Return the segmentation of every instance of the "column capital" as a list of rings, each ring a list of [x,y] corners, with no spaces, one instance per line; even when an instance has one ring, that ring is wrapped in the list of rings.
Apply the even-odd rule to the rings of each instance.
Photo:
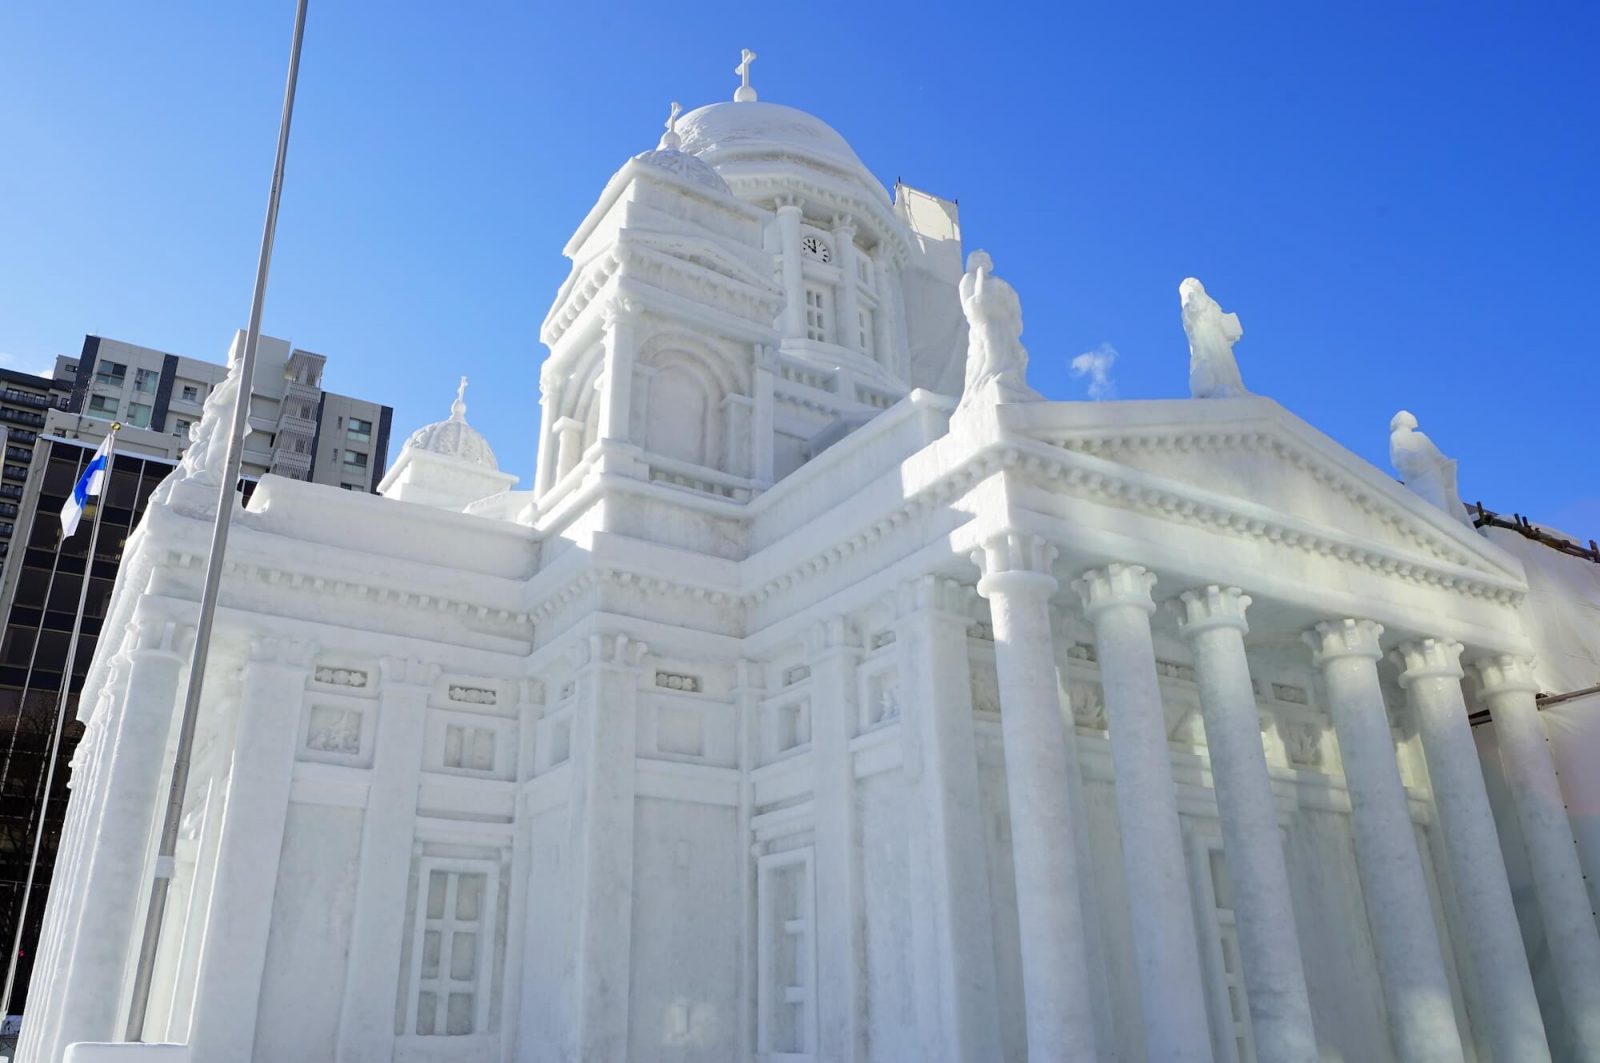
[[[1407,686],[1419,680],[1429,678],[1461,679],[1464,674],[1460,659],[1463,649],[1462,643],[1448,639],[1422,638],[1401,643],[1391,656],[1401,668],[1400,681],[1403,686]]]
[[[803,202],[797,195],[785,193],[775,197],[776,211],[780,214],[788,212],[799,214],[803,212]]]
[[[1191,638],[1205,631],[1221,627],[1234,628],[1244,635],[1249,627],[1244,614],[1253,600],[1238,588],[1210,585],[1183,592],[1174,604],[1179,617],[1180,630],[1187,637]]]
[[[1319,667],[1328,662],[1348,657],[1363,657],[1376,661],[1384,655],[1378,642],[1384,630],[1381,624],[1370,620],[1349,618],[1340,620],[1320,622],[1301,636],[1312,650],[1314,664]]]
[[[1082,600],[1086,616],[1091,620],[1105,609],[1118,606],[1130,606],[1152,614],[1156,608],[1151,593],[1157,578],[1143,566],[1113,562],[1103,567],[1085,571],[1071,584]]]
[[[250,636],[247,644],[246,659],[247,666],[260,667],[279,667],[309,670],[318,649],[316,643],[307,640],[264,635]]]
[[[1003,592],[1031,588],[1048,595],[1056,590],[1058,583],[1051,573],[1051,567],[1058,555],[1058,549],[1042,536],[1021,532],[1009,531],[997,533],[985,540],[980,548],[971,553],[971,558],[982,574],[976,589],[986,599],[997,591]]]
[[[1502,654],[1483,658],[1473,662],[1472,667],[1485,695],[1490,696],[1511,692],[1540,693],[1541,687],[1534,677],[1535,658],[1528,656]]]
[[[385,656],[379,660],[382,683],[430,687],[441,671],[440,665],[425,662],[415,657],[397,656]]]
[[[192,628],[186,624],[180,625],[175,618],[164,613],[141,609],[136,612],[128,627],[123,652],[128,657],[143,655],[159,655],[177,658],[183,656],[183,649]]]
[[[856,223],[850,215],[835,215],[832,220],[832,232],[842,239],[854,238],[856,230]]]
[[[897,620],[919,612],[934,612],[948,614],[965,622],[970,619],[968,607],[972,589],[954,578],[930,574],[903,581],[896,590],[895,605]]]
[[[613,329],[618,323],[627,322],[639,308],[637,301],[620,292],[614,292],[605,299],[600,308],[604,328]]]
[[[848,615],[838,614],[816,622],[807,629],[805,639],[808,656],[814,658],[842,651],[860,652],[861,646],[861,634],[858,626]]]

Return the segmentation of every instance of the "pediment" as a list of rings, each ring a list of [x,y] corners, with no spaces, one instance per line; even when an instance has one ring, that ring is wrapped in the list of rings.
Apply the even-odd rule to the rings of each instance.
[[[687,263],[731,281],[774,294],[780,290],[770,271],[762,269],[712,240],[691,235],[629,230],[620,234],[618,244],[625,252],[658,255]]]
[[[1385,567],[1415,565],[1484,576],[1490,584],[1520,585],[1524,579],[1519,563],[1473,530],[1424,501],[1389,476],[1267,398],[1251,397],[1225,400],[1172,400],[1099,403],[1027,403],[1006,409],[1006,427],[1083,457],[1091,476],[1100,476],[1138,486],[1137,495],[1121,490],[1120,497],[1139,498],[1142,506],[1177,520],[1220,520],[1272,538],[1310,544],[1320,551],[1360,557]]]

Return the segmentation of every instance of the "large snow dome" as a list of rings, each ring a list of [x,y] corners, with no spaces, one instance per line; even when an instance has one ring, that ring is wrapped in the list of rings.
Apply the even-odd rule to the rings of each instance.
[[[888,194],[843,137],[825,122],[806,112],[780,104],[752,101],[715,103],[693,110],[680,119],[675,129],[681,137],[681,150],[704,160],[720,170],[727,163],[774,161],[799,161],[857,179],[886,200]]]

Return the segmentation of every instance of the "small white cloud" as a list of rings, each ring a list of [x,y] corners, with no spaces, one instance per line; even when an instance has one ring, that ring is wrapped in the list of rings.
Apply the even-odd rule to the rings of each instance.
[[[53,375],[54,369],[54,359],[33,359],[25,358],[5,352],[0,352],[0,367],[6,368],[35,375],[49,377]]]
[[[1111,369],[1118,357],[1118,351],[1109,343],[1102,343],[1095,350],[1083,353],[1072,359],[1070,366],[1073,376],[1088,377],[1088,391],[1090,399],[1098,401],[1116,398],[1116,386],[1111,377]]]

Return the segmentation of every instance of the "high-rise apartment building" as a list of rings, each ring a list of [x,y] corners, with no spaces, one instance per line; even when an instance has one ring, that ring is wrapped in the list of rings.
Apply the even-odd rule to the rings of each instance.
[[[276,337],[260,337],[241,474],[253,478],[268,473],[362,491],[374,491],[383,475],[392,415],[389,406],[324,391],[321,384],[326,358]],[[49,417],[45,432],[71,439],[99,441],[112,421],[121,421],[119,450],[177,458],[188,445],[189,428],[199,421],[205,400],[226,375],[227,365],[201,361],[98,336],[86,336],[79,358],[58,357],[55,386],[71,392],[66,408]],[[243,345],[243,332],[236,334],[229,358],[237,357]]]
[[[47,415],[51,410],[64,408],[69,400],[68,392],[49,378],[0,367],[0,433],[4,439],[4,460],[0,467],[0,567],[5,563],[17,525],[17,519],[35,443],[46,424]]]

